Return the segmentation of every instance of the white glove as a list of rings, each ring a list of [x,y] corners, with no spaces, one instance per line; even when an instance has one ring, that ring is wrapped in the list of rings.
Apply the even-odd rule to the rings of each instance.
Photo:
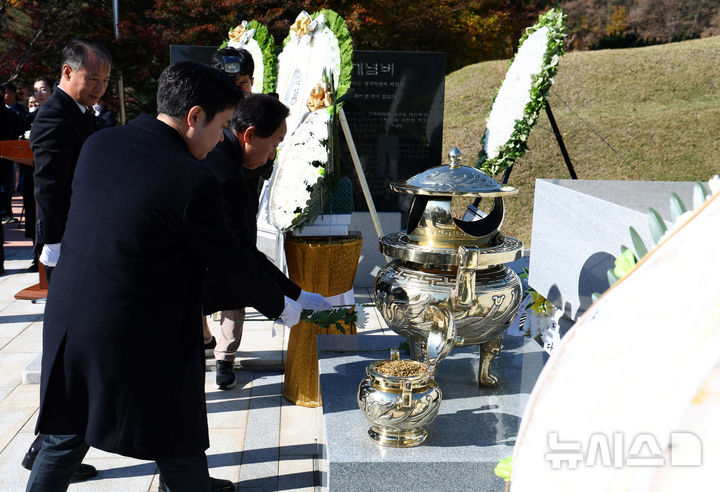
[[[44,244],[41,253],[39,257],[39,261],[44,265],[48,267],[55,267],[60,257],[61,243],[56,243],[52,244]]]
[[[301,290],[301,292],[296,302],[300,304],[303,309],[307,309],[311,310],[316,311],[328,310],[333,308],[332,304],[327,301],[322,295]]]
[[[301,305],[297,302],[285,296],[285,306],[283,311],[278,320],[287,327],[291,327],[298,324],[303,309]]]

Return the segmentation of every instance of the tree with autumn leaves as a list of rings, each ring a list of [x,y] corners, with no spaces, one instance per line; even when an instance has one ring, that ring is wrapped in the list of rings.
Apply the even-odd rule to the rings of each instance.
[[[379,50],[442,51],[447,53],[447,70],[451,71],[479,61],[511,57],[525,28],[535,22],[539,14],[558,2],[547,0],[175,0],[123,0],[119,2],[119,41],[114,38],[112,0],[0,0],[0,81],[13,81],[20,86],[30,85],[38,75],[56,79],[62,46],[73,37],[88,37],[103,43],[111,51],[114,61],[113,74],[123,71],[126,105],[129,117],[143,111],[154,112],[156,78],[169,62],[169,46],[174,44],[219,46],[227,37],[228,30],[244,20],[256,20],[266,26],[279,44],[302,9],[311,13],[324,8],[332,9],[345,19],[353,39],[354,49]],[[638,20],[655,0],[566,0],[559,4],[576,13],[569,21],[576,39],[589,39],[601,28],[606,33],[619,33],[644,25]],[[707,9],[713,0],[674,0],[669,4],[678,5],[678,15],[673,17],[665,10],[662,19],[683,19],[693,12],[687,5],[697,3]],[[687,19],[701,34],[698,15]],[[675,21],[671,26],[679,33],[690,32]],[[635,4],[648,7],[644,10],[633,10]],[[586,43],[577,43],[576,47],[588,47]]]

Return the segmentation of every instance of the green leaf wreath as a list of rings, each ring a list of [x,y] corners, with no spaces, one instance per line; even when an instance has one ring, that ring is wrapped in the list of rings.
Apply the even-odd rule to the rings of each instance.
[[[483,146],[475,166],[485,172],[492,175],[500,173],[512,166],[516,159],[522,156],[527,149],[527,141],[530,130],[536,122],[539,114],[545,103],[557,69],[560,57],[564,54],[564,38],[566,34],[565,16],[560,9],[553,9],[540,16],[538,22],[533,26],[527,29],[525,35],[521,38],[517,52],[510,64],[509,73],[513,68],[513,64],[516,60],[525,42],[532,34],[541,29],[547,28],[547,45],[543,58],[540,71],[532,76],[532,84],[529,92],[530,100],[525,106],[521,118],[514,120],[514,129],[510,137],[501,145],[494,149],[488,148],[488,142],[494,115],[501,115],[506,111],[510,101],[499,97],[503,91],[503,86],[509,83],[507,75],[496,96],[491,112],[488,118],[488,126],[482,140]],[[515,93],[507,97],[518,97]]]

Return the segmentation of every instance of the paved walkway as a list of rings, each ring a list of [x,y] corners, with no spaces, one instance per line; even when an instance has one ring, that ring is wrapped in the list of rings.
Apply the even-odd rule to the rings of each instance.
[[[210,447],[207,452],[211,476],[232,480],[240,490],[261,491],[288,490],[312,491],[320,488],[320,430],[321,410],[296,406],[282,398],[283,368],[288,330],[284,330],[275,337],[271,337],[271,323],[266,321],[247,322],[239,352],[243,367],[236,372],[240,383],[230,391],[219,391],[214,383],[215,373],[207,372],[206,386]],[[24,454],[33,440],[39,402],[39,385],[22,383],[23,370],[40,354],[44,303],[15,300],[14,293],[37,282],[37,273],[24,272],[31,262],[31,243],[23,237],[22,223],[5,224],[5,274],[0,277],[0,491],[24,491],[29,474],[20,464]],[[134,492],[156,491],[158,483],[157,469],[154,463],[115,455],[91,448],[85,461],[97,467],[99,476],[89,481],[70,485],[70,491],[111,491]],[[375,310],[369,310],[368,322],[363,331],[376,334],[383,334],[387,329]],[[369,302],[369,292],[356,292],[358,302]],[[16,196],[13,206],[19,216],[21,203]],[[217,322],[210,322],[211,331],[218,330]]]

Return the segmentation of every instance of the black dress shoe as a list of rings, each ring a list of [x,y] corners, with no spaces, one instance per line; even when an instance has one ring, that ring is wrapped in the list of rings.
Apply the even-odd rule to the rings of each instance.
[[[234,483],[228,480],[219,479],[210,477],[211,485],[211,492],[235,492],[235,487]],[[161,478],[159,482],[158,492],[167,492],[167,488]]]
[[[94,466],[83,463],[81,463],[78,469],[72,477],[70,482],[75,482],[87,480],[96,476],[98,472]],[[39,451],[34,448],[31,448],[25,455],[22,461],[22,466],[28,470],[32,470],[35,459]]]

